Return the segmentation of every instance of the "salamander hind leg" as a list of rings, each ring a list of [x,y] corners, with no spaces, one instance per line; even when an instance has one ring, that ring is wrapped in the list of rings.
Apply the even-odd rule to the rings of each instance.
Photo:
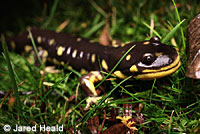
[[[87,100],[86,99],[87,104],[85,108],[85,110],[89,110],[87,109],[89,108],[91,104],[96,103],[97,103],[98,100],[102,98],[103,97],[98,97],[98,94],[95,88],[94,83],[101,81],[103,78],[103,77],[100,71],[91,71],[91,72],[87,74],[82,76],[79,81],[80,81],[80,83],[82,87],[82,88],[86,94],[88,96],[89,96]]]

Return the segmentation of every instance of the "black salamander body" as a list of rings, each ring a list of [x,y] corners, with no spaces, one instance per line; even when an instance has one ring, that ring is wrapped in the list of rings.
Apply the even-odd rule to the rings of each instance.
[[[140,42],[134,42],[130,43],[117,47],[103,46],[97,43],[91,43],[89,40],[77,37],[62,33],[58,33],[51,31],[32,28],[31,31],[34,39],[37,44],[37,46],[41,46],[41,48],[51,61],[56,64],[68,65],[79,71],[83,72],[88,71],[93,71],[83,76],[80,81],[84,89],[89,91],[88,93],[93,96],[97,95],[94,87],[94,83],[102,80],[103,76],[101,74],[100,69],[102,66],[103,71],[109,72],[116,64],[125,53],[132,47],[134,48],[131,50],[117,67],[113,73],[119,78],[123,79],[129,76],[133,76],[140,79],[153,79],[163,77],[168,75],[174,72],[179,68],[180,64],[180,59],[176,49],[167,45],[161,43],[159,37],[153,37],[149,40]],[[15,38],[6,38],[7,42],[10,42],[12,48],[15,48],[17,52],[23,50],[27,52],[30,51],[32,44],[31,46],[30,36],[26,33],[22,34]]]

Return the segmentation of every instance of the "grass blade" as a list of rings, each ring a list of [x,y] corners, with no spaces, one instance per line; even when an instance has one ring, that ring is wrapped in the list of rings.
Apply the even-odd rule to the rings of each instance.
[[[181,26],[180,28],[181,33],[183,44],[184,49],[183,47],[184,51],[186,49],[186,45],[185,40],[183,29]],[[175,8],[178,19],[179,23],[181,23],[180,15],[179,14],[176,4],[174,0],[172,0],[173,3]]]
[[[178,29],[185,20],[186,19],[183,20],[174,27],[165,37],[164,39],[163,37],[162,43],[166,43],[169,39],[171,39],[173,35]]]
[[[14,73],[11,63],[10,58],[8,53],[8,49],[5,41],[5,38],[2,34],[1,38],[3,50],[5,57],[6,62],[8,67],[9,75],[14,88],[14,92],[16,99],[16,100],[18,111],[22,111],[20,110],[22,105],[20,99],[19,93],[18,91],[17,84]]]
[[[142,23],[145,25],[145,26],[153,31],[153,33],[161,39],[162,38],[158,32],[157,32],[153,29],[152,29],[150,25],[149,25],[145,22]]]
[[[88,32],[83,35],[83,37],[88,38],[89,37],[95,32],[103,26],[104,26],[105,22],[105,20],[104,20],[99,23],[93,26]]]
[[[36,55],[41,65],[42,70],[44,67],[44,63],[43,63],[41,58],[40,57],[35,43],[31,32],[29,28],[28,30],[32,44]]]
[[[59,0],[55,0],[52,8],[51,9],[50,15],[46,22],[47,23],[43,23],[45,24],[41,27],[45,28],[49,25],[53,18],[58,4]]]

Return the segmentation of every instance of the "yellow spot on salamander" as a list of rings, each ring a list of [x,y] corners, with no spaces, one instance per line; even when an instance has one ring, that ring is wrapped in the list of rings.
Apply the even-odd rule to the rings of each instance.
[[[64,46],[59,46],[57,50],[57,54],[58,56],[62,56],[64,48],[62,47]]]
[[[108,66],[105,60],[103,58],[102,63],[102,67],[106,70],[108,70]]]
[[[64,66],[65,65],[64,61],[61,61],[61,65]]]
[[[43,55],[44,57],[48,57],[48,51],[46,50],[44,50]]]
[[[118,78],[123,79],[127,78],[128,77],[121,72],[122,71],[116,71],[115,70],[114,75],[116,75]]]
[[[53,58],[53,63],[55,64],[59,64],[59,61],[55,58]]]
[[[123,47],[127,44],[123,43],[122,42],[121,47]]]
[[[49,39],[49,44],[50,46],[54,44],[55,42],[54,38],[53,40],[52,38],[50,41]]]
[[[161,53],[156,52],[155,55],[158,57],[162,55],[164,54],[160,52]]]
[[[116,44],[112,44],[112,47],[120,47]]]
[[[77,38],[77,40],[75,41],[80,42],[81,40],[81,38]]]
[[[138,70],[136,66],[137,65],[132,65],[130,69],[130,72],[138,72]]]
[[[126,56],[126,60],[129,61],[131,59],[131,55],[130,54]]]
[[[56,74],[61,72],[61,70],[56,69],[55,66],[48,66],[46,67],[45,68],[45,69],[40,71],[40,74],[44,74],[46,72],[53,74]]]
[[[16,48],[16,45],[14,41],[10,41],[12,42],[10,43],[13,50],[14,49]]]
[[[77,50],[75,49],[72,54],[72,58],[75,58],[77,54]]]
[[[39,36],[37,37],[37,41],[39,44],[43,41],[42,40],[41,36]]]
[[[91,72],[97,79],[97,81],[99,81],[103,79],[103,78],[100,72],[98,71],[91,71]],[[94,80],[94,82],[95,82],[95,81]]]
[[[32,46],[28,45],[25,45],[24,49],[26,53],[30,52],[32,50]]]
[[[113,40],[112,42],[112,46],[115,47],[119,47],[119,45],[118,45],[116,40]]]
[[[146,41],[142,44],[147,45],[151,43],[148,41]]]
[[[96,55],[94,54],[92,54],[91,58],[91,62],[94,63],[95,63],[95,59]]]
[[[92,40],[89,40],[90,43],[94,43],[96,41]]]

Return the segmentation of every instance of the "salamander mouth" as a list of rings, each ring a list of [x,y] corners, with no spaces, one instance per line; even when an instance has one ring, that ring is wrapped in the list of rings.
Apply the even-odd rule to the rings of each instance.
[[[149,80],[153,79],[160,78],[167,76],[173,73],[179,68],[181,64],[179,54],[176,59],[175,59],[173,63],[165,67],[161,68],[157,70],[152,70],[148,69],[150,70],[145,70],[141,73],[136,76],[135,77],[139,79],[145,80]]]

